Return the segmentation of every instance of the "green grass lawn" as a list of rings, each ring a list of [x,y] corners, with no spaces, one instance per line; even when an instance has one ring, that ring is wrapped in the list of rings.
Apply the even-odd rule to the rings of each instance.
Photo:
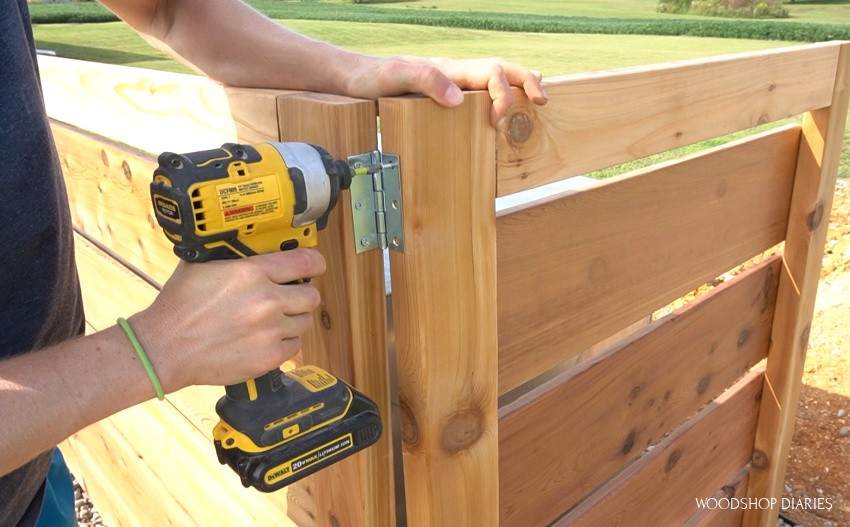
[[[452,11],[474,11],[610,18],[682,18],[682,16],[658,13],[656,9],[658,4],[658,0],[538,0],[532,1],[518,0],[372,0],[365,5],[386,8],[413,9],[432,9]],[[790,12],[789,21],[837,24],[850,24],[850,0],[798,0],[793,4],[787,3],[783,6]],[[301,0],[248,0],[256,5],[272,2],[279,5],[292,2],[300,4]],[[351,0],[319,0],[319,3],[333,3],[350,4]]]
[[[670,37],[623,35],[525,34],[390,24],[373,24],[305,21],[283,21],[286,25],[304,34],[361,52],[385,56],[400,54],[418,54],[457,58],[498,56],[542,71],[546,76],[651,63],[792,45],[785,42],[686,37]],[[38,25],[34,29],[38,47],[55,51],[59,56],[171,71],[190,72],[188,68],[151,47],[122,22],[74,25],[62,24]]]
[[[573,16],[612,18],[661,18],[673,15],[662,15],[656,11],[657,0],[537,0],[533,1],[519,0],[395,0],[388,1],[373,0],[368,5],[409,9],[432,9],[458,11],[474,11]],[[334,3],[350,3],[350,0],[323,0]]]

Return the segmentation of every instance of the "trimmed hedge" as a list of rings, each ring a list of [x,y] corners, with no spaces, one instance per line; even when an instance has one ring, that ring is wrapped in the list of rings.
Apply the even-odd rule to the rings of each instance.
[[[70,2],[68,3],[30,3],[29,7],[31,19],[34,24],[73,23],[94,23],[119,21],[118,17],[98,3],[94,2]]]
[[[323,20],[330,21],[392,23],[512,32],[624,34],[672,36],[686,36],[810,42],[833,40],[850,40],[850,25],[803,23],[784,21],[700,19],[619,19],[576,17],[466,11],[448,11],[417,9],[390,9],[362,5],[303,2],[282,2],[278,0],[253,0],[248,2],[272,18],[279,19]],[[118,19],[99,4],[93,3],[30,4],[32,21],[37,24],[114,21]]]

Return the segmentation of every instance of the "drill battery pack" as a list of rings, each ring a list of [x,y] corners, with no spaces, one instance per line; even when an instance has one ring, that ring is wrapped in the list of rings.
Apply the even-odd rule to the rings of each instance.
[[[382,425],[377,407],[373,402],[355,389],[318,367],[307,366],[287,372],[263,377],[274,379],[272,384],[281,383],[277,386],[251,386],[250,382],[239,386],[246,386],[248,391],[256,390],[253,394],[229,393],[220,399],[216,408],[221,420],[214,430],[214,442],[219,461],[231,467],[239,476],[245,487],[253,487],[262,492],[274,492],[359,451],[375,443],[382,435]],[[255,397],[262,391],[263,397]],[[282,416],[281,411],[290,412]],[[261,405],[254,403],[261,400]]]

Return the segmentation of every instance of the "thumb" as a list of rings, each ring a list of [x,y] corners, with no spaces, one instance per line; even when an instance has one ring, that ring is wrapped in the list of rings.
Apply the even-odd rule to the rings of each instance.
[[[453,107],[462,103],[464,97],[463,93],[457,85],[450,81],[449,82],[449,86],[445,89],[441,95],[433,95],[432,98],[441,105],[449,107]]]
[[[448,76],[435,65],[425,62],[398,60],[388,64],[388,77],[396,79],[402,92],[418,93],[431,98],[440,105],[448,107],[454,107],[460,104],[464,98],[463,92]]]

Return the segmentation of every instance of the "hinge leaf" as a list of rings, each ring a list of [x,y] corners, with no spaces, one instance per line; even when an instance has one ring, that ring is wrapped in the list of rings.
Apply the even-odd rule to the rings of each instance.
[[[351,202],[356,252],[360,253],[378,248],[404,251],[403,222],[399,158],[394,155],[375,151],[349,157],[348,162],[353,169],[368,166],[380,166],[380,170],[367,177],[362,175],[354,177],[349,192]]]

